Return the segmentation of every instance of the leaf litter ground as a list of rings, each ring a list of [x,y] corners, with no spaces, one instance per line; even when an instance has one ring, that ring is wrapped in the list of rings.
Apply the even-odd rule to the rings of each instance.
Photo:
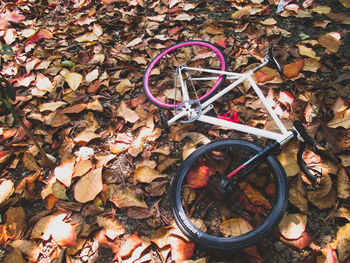
[[[170,44],[197,38],[220,45],[228,56],[231,69],[244,71],[248,65],[261,59],[261,51],[270,43],[275,43],[277,56],[287,72],[284,84],[273,69],[263,69],[256,77],[269,99],[274,101],[278,114],[284,119],[299,118],[306,123],[311,134],[329,147],[333,156],[321,161],[308,154],[307,164],[321,163],[325,177],[317,189],[303,181],[294,163],[295,147],[285,148],[279,157],[286,167],[291,186],[288,212],[291,218],[300,216],[300,212],[307,215],[306,229],[297,239],[291,240],[281,236],[279,228],[256,247],[233,253],[232,259],[219,259],[226,262],[306,262],[345,261],[349,252],[348,240],[349,200],[349,89],[349,30],[348,1],[291,1],[279,15],[275,14],[278,1],[269,0],[191,1],[56,1],[45,1],[10,1],[1,4],[3,13],[0,17],[2,50],[12,49],[15,54],[1,54],[1,75],[12,81],[17,88],[17,106],[30,122],[46,151],[58,159],[54,167],[41,169],[40,156],[23,133],[13,124],[9,115],[1,114],[1,157],[2,173],[1,225],[2,259],[7,262],[24,260],[42,262],[46,260],[60,262],[107,262],[142,257],[153,262],[182,262],[187,259],[215,262],[222,256],[198,249],[191,251],[192,245],[175,229],[170,226],[172,218],[168,194],[169,183],[181,159],[201,141],[185,133],[194,132],[212,140],[230,137],[257,138],[208,126],[192,125],[171,127],[169,134],[153,127],[151,112],[155,109],[143,98],[141,90],[143,72],[150,59]],[[228,95],[221,107],[226,110],[234,107],[242,120],[254,126],[269,126],[257,98],[243,85],[239,91]],[[134,171],[143,167],[153,170],[135,176]],[[59,226],[63,233],[55,233],[54,224]],[[333,155],[340,159],[341,163],[334,164]],[[289,233],[284,227],[282,233]]]

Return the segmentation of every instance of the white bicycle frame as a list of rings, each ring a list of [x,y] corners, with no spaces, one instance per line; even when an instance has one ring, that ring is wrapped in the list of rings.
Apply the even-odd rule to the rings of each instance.
[[[255,72],[267,64],[267,60],[254,69],[246,73],[238,73],[216,70],[197,68],[183,66],[179,68],[179,75],[184,104],[184,108],[176,112],[175,116],[168,121],[169,126],[181,118],[186,116],[189,118],[195,118],[200,121],[214,125],[218,125],[238,131],[247,133],[263,137],[274,140],[281,144],[284,143],[294,136],[292,131],[287,131],[287,130],[271,106],[267,101],[260,89],[257,85],[252,76]],[[246,80],[249,82],[261,101],[276,124],[280,131],[279,133],[249,126],[243,124],[235,123],[219,118],[206,115],[207,112],[213,108],[212,103]],[[195,109],[191,109],[191,105],[185,102],[190,100],[187,85],[180,71],[186,69],[184,70],[198,71],[226,75],[228,79],[234,79],[235,81],[228,86],[200,105],[202,110],[198,118],[198,113]],[[212,77],[210,78],[194,78],[191,80],[207,80],[218,79]]]

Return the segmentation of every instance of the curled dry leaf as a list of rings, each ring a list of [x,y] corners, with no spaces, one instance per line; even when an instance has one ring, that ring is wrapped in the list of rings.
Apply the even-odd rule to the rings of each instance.
[[[281,234],[287,239],[298,239],[302,234],[305,230],[307,221],[307,216],[303,214],[299,213],[294,213],[296,214],[288,214],[282,218],[281,222],[279,224],[279,229]]]
[[[70,88],[74,91],[78,89],[83,80],[83,76],[81,74],[74,72],[70,72],[66,74],[65,73],[64,79],[65,77],[65,80],[68,84]]]
[[[291,246],[293,246],[301,250],[305,248],[311,244],[312,240],[312,239],[309,234],[305,231],[304,231],[299,238],[294,240],[286,239],[282,236],[280,236],[280,239],[285,243]]]
[[[38,245],[33,241],[23,240],[16,240],[8,244],[12,247],[20,251],[26,255],[29,262],[34,262],[38,259],[40,252]]]
[[[349,108],[345,110],[344,111],[335,113],[335,115],[333,119],[329,122],[328,122],[327,126],[331,128],[335,128],[342,127],[346,129],[350,129],[350,108]]]
[[[139,121],[139,116],[132,110],[128,108],[128,107],[124,101],[122,101],[116,113],[117,115],[117,116],[121,117],[126,121],[131,123],[135,123],[138,119]]]
[[[91,171],[82,177],[80,179],[76,184],[74,188],[74,196],[77,201],[81,203],[85,203],[92,200],[101,192],[103,188],[102,179],[102,171],[103,167],[100,167],[96,169]]]
[[[125,229],[123,225],[116,219],[99,216],[97,218],[97,222],[99,226],[104,228],[105,229],[105,233],[107,237],[113,240],[117,237],[125,233]]]
[[[245,184],[243,191],[246,196],[253,205],[258,206],[262,206],[269,210],[272,208],[271,204],[269,202],[259,191],[254,188],[249,184]]]

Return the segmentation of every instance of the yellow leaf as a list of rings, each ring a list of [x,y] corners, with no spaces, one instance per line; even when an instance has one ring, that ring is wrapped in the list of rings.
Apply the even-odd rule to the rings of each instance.
[[[76,38],[74,40],[78,42],[92,42],[98,40],[98,39],[97,35],[93,32],[88,32],[83,35]]]
[[[4,202],[7,198],[11,196],[14,191],[14,183],[10,180],[6,180],[0,183],[0,204]]]
[[[40,112],[49,111],[55,111],[62,106],[66,105],[68,103],[61,101],[55,101],[57,102],[44,103],[39,105],[39,108]]]
[[[350,0],[339,0],[339,1],[344,7],[349,8],[350,8]]]
[[[232,218],[221,223],[220,226],[220,232],[226,237],[233,237],[242,235],[252,230],[253,228],[249,223],[248,221],[243,218]]]
[[[285,238],[290,239],[298,239],[302,234],[305,230],[306,225],[307,221],[307,216],[303,214],[299,213],[295,213],[297,214],[288,214],[284,216],[279,225],[279,228],[280,232]]]
[[[273,18],[269,18],[267,19],[260,22],[260,23],[264,25],[273,25],[277,24],[277,21]]]
[[[245,6],[245,7],[237,11],[232,14],[232,19],[241,19],[245,17],[248,17],[250,14],[250,8],[249,6]]]
[[[278,157],[278,158],[285,170],[288,177],[293,176],[299,173],[300,169],[296,159],[297,153],[295,152],[282,152]]]
[[[336,247],[339,257],[339,262],[345,262],[345,259],[349,256],[350,252],[350,223],[347,223],[347,224],[338,229],[336,240],[332,243],[332,247],[333,245]]]
[[[121,81],[116,87],[116,91],[122,95],[126,92],[133,89],[133,85],[130,81],[129,79],[125,79]]]
[[[316,52],[312,49],[305,46],[298,44],[300,45],[296,45],[298,46],[300,55],[301,55],[317,59],[321,59],[320,58],[316,56]]]
[[[327,6],[320,5],[310,10],[313,12],[315,12],[319,14],[327,14],[331,12],[331,8]]]
[[[70,88],[74,91],[78,89],[83,80],[83,76],[81,74],[73,72],[68,72],[70,73],[65,74],[65,80],[68,84]]]
[[[102,179],[102,168],[104,167],[100,167],[96,169],[91,171],[82,177],[80,179],[77,183],[74,188],[74,196],[77,201],[81,203],[85,203],[92,200],[101,192],[103,188]]]

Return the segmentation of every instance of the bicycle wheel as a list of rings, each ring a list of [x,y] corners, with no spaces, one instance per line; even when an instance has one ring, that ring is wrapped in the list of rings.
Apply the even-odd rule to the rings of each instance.
[[[214,45],[210,43],[202,41],[187,41],[171,46],[155,57],[145,72],[143,80],[143,85],[144,93],[151,102],[157,106],[164,109],[174,109],[178,103],[182,102],[182,95],[180,81],[177,72],[178,67],[184,65],[195,68],[204,69],[210,69],[226,71],[226,59],[224,54]],[[190,100],[195,100],[204,101],[214,95],[214,91],[218,89],[220,85],[225,79],[225,75],[216,73],[203,72],[196,70],[188,70],[185,77],[189,93]]]
[[[236,168],[241,167],[243,163],[262,150],[260,146],[244,140],[228,139],[214,142],[203,146],[190,155],[182,164],[172,182],[170,193],[171,206],[176,222],[185,235],[204,248],[215,250],[227,250],[244,248],[255,244],[273,230],[282,217],[288,203],[288,190],[286,176],[283,168],[275,156],[270,155],[260,163],[255,163],[253,168],[246,167],[240,172],[231,178],[228,186],[223,187],[223,178],[227,178],[228,173],[235,174]]]

